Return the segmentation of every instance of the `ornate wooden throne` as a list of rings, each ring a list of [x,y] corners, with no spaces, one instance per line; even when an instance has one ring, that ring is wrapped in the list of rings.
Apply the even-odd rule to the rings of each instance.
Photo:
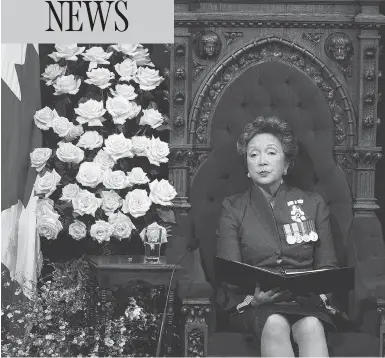
[[[228,332],[215,317],[215,305],[211,301],[214,287],[213,260],[215,253],[215,233],[223,198],[243,190],[247,184],[245,169],[236,153],[235,144],[245,124],[259,115],[280,115],[292,125],[300,141],[300,155],[290,179],[298,187],[320,192],[329,204],[333,234],[340,264],[356,266],[356,288],[351,294],[341,298],[360,332],[338,334],[328,337],[332,354],[340,356],[361,356],[384,355],[385,313],[385,250],[380,225],[374,211],[378,208],[374,194],[374,178],[376,163],[381,156],[381,148],[376,147],[379,45],[378,29],[385,21],[378,11],[379,1],[315,0],[299,1],[185,1],[175,2],[175,44],[170,48],[172,60],[170,97],[172,101],[170,178],[179,192],[174,204],[178,211],[173,243],[168,254],[174,257],[187,245],[200,248],[185,260],[186,273],[181,280],[182,311],[185,315],[184,336],[184,351],[187,356],[204,355],[239,356],[257,355],[257,349],[240,334]]]

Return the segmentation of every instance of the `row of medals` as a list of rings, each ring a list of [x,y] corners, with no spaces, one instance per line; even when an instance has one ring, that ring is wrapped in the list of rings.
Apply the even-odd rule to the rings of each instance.
[[[314,242],[318,240],[318,235],[315,230],[314,221],[312,220],[307,220],[309,221],[288,224],[282,225],[285,233],[287,243],[291,245],[297,243],[308,242],[312,241]]]

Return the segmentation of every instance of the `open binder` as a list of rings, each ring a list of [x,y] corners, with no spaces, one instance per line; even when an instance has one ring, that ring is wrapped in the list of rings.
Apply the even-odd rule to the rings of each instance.
[[[313,293],[327,293],[339,290],[351,290],[354,286],[354,268],[350,267],[301,271],[288,270],[281,272],[277,270],[266,268],[252,266],[241,262],[227,260],[216,256],[215,261],[215,270],[216,280],[220,282],[225,282],[232,285],[237,286],[247,291],[254,292],[257,281],[263,291],[279,287],[284,290],[287,289],[296,294]]]

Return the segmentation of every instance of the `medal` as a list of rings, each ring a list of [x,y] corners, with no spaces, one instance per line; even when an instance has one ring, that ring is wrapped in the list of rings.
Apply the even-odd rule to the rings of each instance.
[[[301,222],[306,220],[305,214],[302,209],[301,207],[303,203],[303,199],[300,199],[296,200],[287,202],[287,204],[291,209],[290,213],[291,217],[292,220],[296,222]]]
[[[287,224],[283,225],[283,226],[286,238],[287,243],[290,245],[292,245],[296,243],[296,239],[294,235],[294,233],[291,228],[291,224]]]

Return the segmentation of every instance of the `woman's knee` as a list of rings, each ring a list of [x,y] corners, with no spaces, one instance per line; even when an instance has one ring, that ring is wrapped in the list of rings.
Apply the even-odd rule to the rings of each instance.
[[[290,335],[290,325],[286,318],[278,314],[273,314],[267,318],[266,322],[263,328],[262,335],[265,339],[269,339],[278,340],[286,338]]]
[[[302,340],[316,339],[319,338],[324,337],[325,333],[324,332],[324,328],[322,322],[318,318],[311,316],[302,319],[296,322],[292,327],[294,341],[298,343]]]

